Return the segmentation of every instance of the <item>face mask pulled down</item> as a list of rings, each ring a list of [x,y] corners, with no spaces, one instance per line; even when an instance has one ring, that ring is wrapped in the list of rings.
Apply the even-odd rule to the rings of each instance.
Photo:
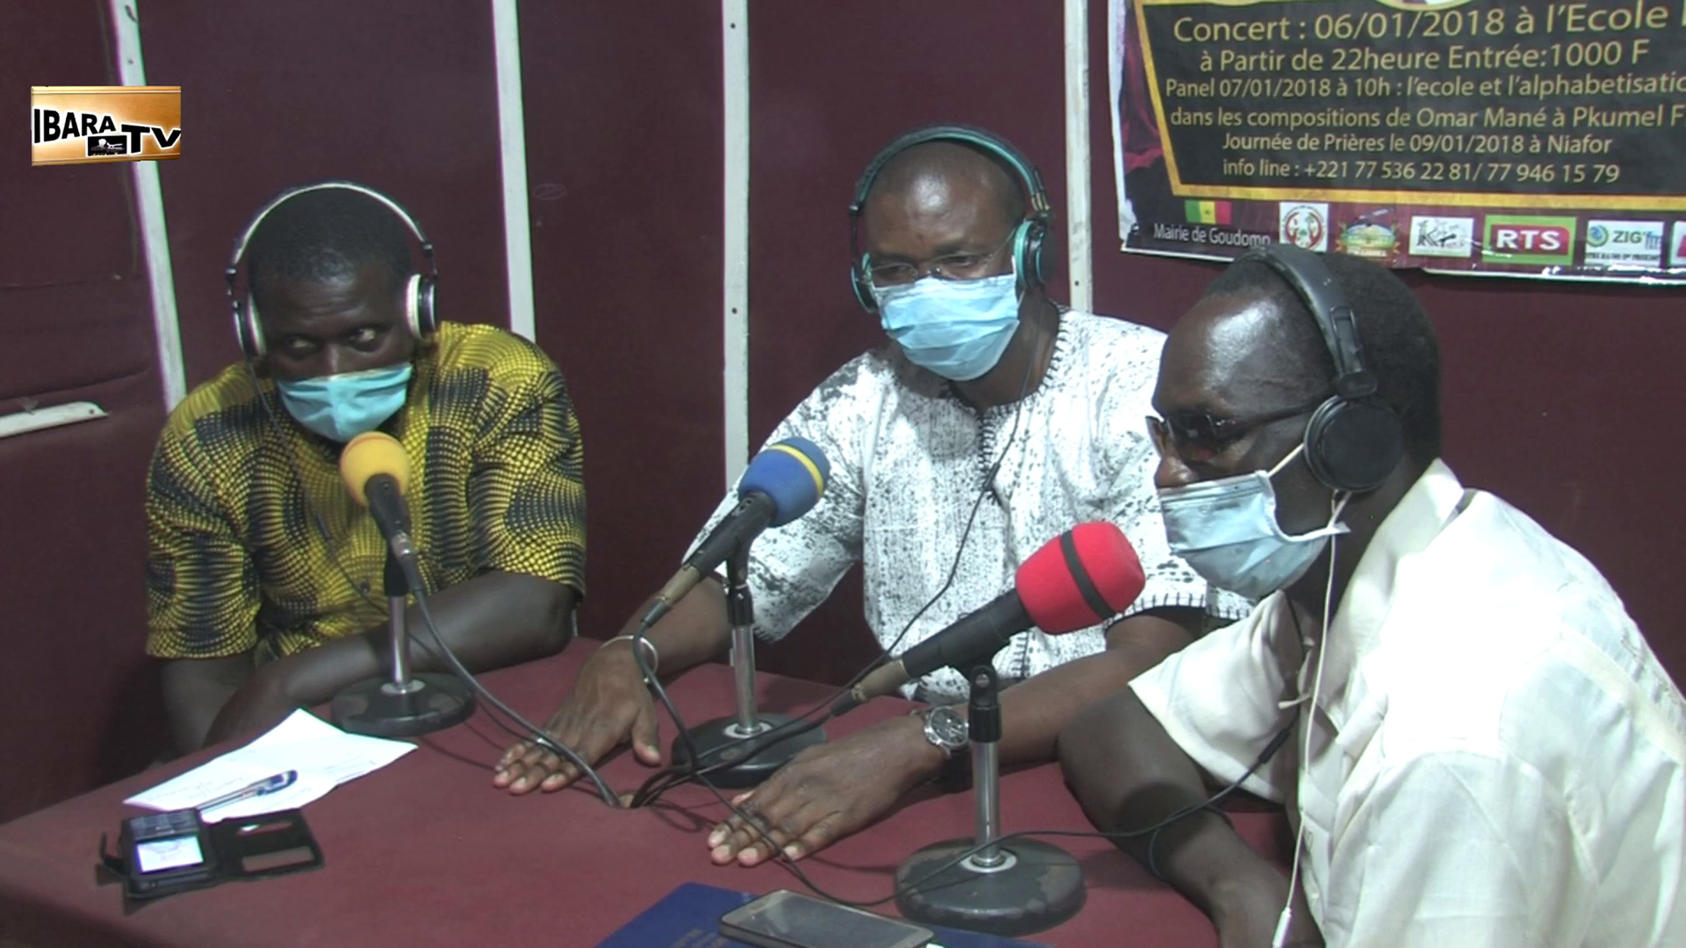
[[[400,365],[312,378],[278,381],[277,386],[282,402],[290,415],[307,429],[333,441],[345,442],[359,434],[375,429],[399,410],[404,404],[413,367],[407,362]]]
[[[928,276],[907,284],[883,288],[873,287],[872,293],[880,311],[882,327],[913,363],[952,381],[970,381],[985,375],[999,362],[1017,327],[1020,302],[1016,291],[1017,277],[1013,272],[974,280],[951,280]]]
[[[1294,537],[1284,533],[1276,518],[1276,500],[1271,478],[1303,450],[1303,443],[1268,471],[1258,471],[1158,491],[1158,495],[1170,549],[1211,584],[1255,600],[1298,581],[1325,548],[1330,536],[1348,532],[1347,526],[1336,521],[1348,498],[1342,494],[1326,526]]]

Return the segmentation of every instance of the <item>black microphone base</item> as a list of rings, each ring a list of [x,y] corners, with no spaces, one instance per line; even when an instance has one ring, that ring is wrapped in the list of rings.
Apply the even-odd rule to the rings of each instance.
[[[1039,932],[1068,920],[1082,908],[1086,894],[1081,869],[1075,859],[1060,848],[1034,840],[1016,839],[997,844],[997,851],[1007,858],[994,868],[977,865],[973,856],[938,872],[939,868],[974,847],[977,841],[969,838],[940,842],[918,850],[897,869],[897,906],[904,916],[918,921],[1009,936]]]
[[[389,678],[368,679],[349,686],[334,697],[331,706],[331,715],[335,724],[345,731],[383,737],[408,737],[434,732],[460,723],[471,715],[475,707],[473,695],[465,685],[451,675],[422,673],[411,675],[408,690],[399,692]]]
[[[822,729],[818,728],[781,738],[745,760],[743,756],[753,740],[760,739],[769,731],[793,720],[790,716],[764,713],[757,716],[758,729],[752,733],[743,732],[736,717],[715,719],[690,729],[688,733],[704,767],[725,764],[702,777],[707,782],[719,788],[744,788],[758,785],[803,748],[824,743],[826,739]],[[672,747],[672,758],[675,766],[690,766],[690,753],[683,738],[676,738]]]

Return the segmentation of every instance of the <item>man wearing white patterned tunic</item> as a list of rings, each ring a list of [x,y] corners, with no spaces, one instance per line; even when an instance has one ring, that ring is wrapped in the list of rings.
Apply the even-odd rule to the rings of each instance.
[[[1003,693],[1003,762],[1051,759],[1059,726],[1082,705],[1115,689],[1200,633],[1209,605],[1209,587],[1167,550],[1150,483],[1155,453],[1143,427],[1162,333],[1117,320],[1060,311],[1041,290],[1039,254],[1047,203],[1033,169],[998,139],[952,126],[952,133],[919,132],[893,143],[869,168],[856,194],[863,253],[855,271],[862,304],[877,312],[894,345],[857,357],[828,378],[774,431],[773,440],[797,434],[816,443],[830,461],[831,476],[820,502],[801,519],[759,535],[749,553],[758,634],[781,637],[826,598],[853,562],[864,564],[867,622],[882,645],[900,652],[1011,588],[1017,564],[1061,532],[1084,520],[1111,519],[1134,541],[1149,579],[1144,593],[1122,621],[1055,638],[1036,630],[1018,635],[994,660],[1004,681],[1025,681]],[[732,818],[708,839],[715,862],[754,865],[779,850],[798,858],[878,817],[909,789],[936,776],[948,759],[963,759],[965,680],[947,668],[920,681],[917,695],[936,704],[926,717],[901,717],[803,753],[740,801],[760,822],[760,833]],[[629,739],[641,761],[657,764],[655,713],[626,640],[602,647],[549,725],[550,733],[592,759]],[[729,633],[720,586],[711,579],[700,584],[648,633],[666,674],[725,651]],[[505,755],[494,783],[517,792],[564,787],[577,774],[544,752],[520,744]],[[1218,613],[1239,616],[1246,604],[1228,596]]]

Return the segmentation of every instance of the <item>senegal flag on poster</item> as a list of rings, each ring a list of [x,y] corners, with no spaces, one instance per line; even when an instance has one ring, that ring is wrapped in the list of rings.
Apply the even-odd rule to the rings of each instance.
[[[1231,223],[1231,203],[1227,201],[1197,200],[1186,200],[1185,205],[1185,217],[1187,222],[1194,223],[1227,225]]]

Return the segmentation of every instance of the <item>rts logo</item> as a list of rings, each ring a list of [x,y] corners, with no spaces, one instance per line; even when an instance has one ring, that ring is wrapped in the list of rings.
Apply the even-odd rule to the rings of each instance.
[[[1577,217],[1548,217],[1509,215],[1488,215],[1485,222],[1482,256],[1485,262],[1515,264],[1568,265],[1573,263]]]

